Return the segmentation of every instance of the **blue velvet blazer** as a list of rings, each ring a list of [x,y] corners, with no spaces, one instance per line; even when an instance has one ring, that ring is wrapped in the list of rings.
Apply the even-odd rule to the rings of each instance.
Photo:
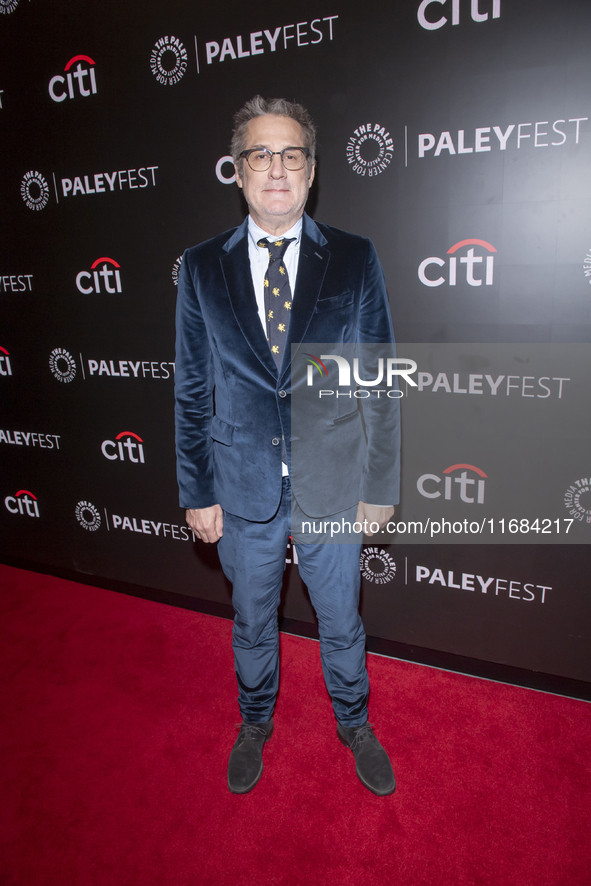
[[[269,520],[278,509],[282,488],[282,447],[276,443],[284,437],[289,466],[291,455],[291,347],[287,348],[278,374],[259,316],[249,267],[247,219],[241,226],[185,251],[179,275],[175,380],[177,469],[181,508],[203,508],[219,503],[225,511],[255,522]],[[371,241],[313,221],[304,214],[297,279],[288,334],[290,343],[306,343],[302,350],[312,350],[314,342],[394,342],[383,272]],[[364,406],[362,423],[357,402],[334,399],[334,415],[327,415],[322,433],[330,431],[330,447],[315,438],[314,452],[340,452],[343,482],[330,482],[322,459],[310,458],[306,478],[292,477],[292,485],[301,509],[314,518],[336,513],[362,500],[376,505],[398,503],[399,467],[399,412],[394,401],[390,401],[386,429],[383,414]]]

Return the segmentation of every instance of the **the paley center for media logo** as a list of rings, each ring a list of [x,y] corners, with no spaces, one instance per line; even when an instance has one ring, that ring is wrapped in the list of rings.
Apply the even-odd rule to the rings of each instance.
[[[353,172],[361,176],[373,177],[385,171],[393,159],[393,139],[388,131],[379,123],[364,123],[354,130],[348,141],[346,150],[347,160]]]
[[[101,525],[101,518],[100,513],[96,507],[89,501],[83,500],[78,502],[75,508],[75,515],[78,522],[85,530],[93,532],[99,529]]]
[[[187,50],[181,41],[173,35],[160,38],[156,43],[151,53],[150,60],[150,67],[153,74],[160,84],[169,86],[178,83],[185,74],[187,67]]]
[[[370,546],[363,549],[360,558],[360,568],[362,576],[368,581],[377,584],[386,584],[394,579],[396,572],[396,566],[395,562],[391,556],[385,549],[374,546]]]
[[[20,1],[21,0],[0,0],[0,14],[10,14],[15,11]]]
[[[39,172],[35,170],[26,172],[21,182],[20,189],[22,198],[26,206],[33,211],[39,211],[45,208],[49,201],[49,186],[44,176]]]
[[[564,504],[571,516],[575,519],[582,523],[591,524],[591,477],[584,477],[577,480],[569,486],[564,495]]]
[[[55,379],[63,383],[70,383],[75,378],[77,370],[77,365],[75,360],[69,352],[59,347],[52,350],[49,359],[49,367]]]
[[[583,263],[583,272],[584,276],[587,280],[587,281],[591,286],[591,246],[585,256]]]

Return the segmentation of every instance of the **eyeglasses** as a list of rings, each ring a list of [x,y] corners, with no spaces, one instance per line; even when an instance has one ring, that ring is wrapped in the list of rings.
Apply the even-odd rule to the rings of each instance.
[[[280,151],[273,152],[265,148],[258,148],[242,151],[240,156],[245,158],[250,168],[254,171],[258,171],[262,172],[269,169],[274,155],[279,155],[285,169],[289,171],[298,171],[304,167],[310,155],[310,149],[303,147],[288,147]]]

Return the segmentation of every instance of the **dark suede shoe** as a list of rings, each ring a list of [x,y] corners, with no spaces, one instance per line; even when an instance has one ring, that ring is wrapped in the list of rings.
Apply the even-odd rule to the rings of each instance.
[[[272,737],[274,726],[271,718],[267,723],[254,724],[243,722],[240,726],[240,732],[231,752],[228,767],[228,786],[231,792],[239,794],[244,794],[252,790],[259,780],[263,771],[262,753],[265,742]]]
[[[394,775],[390,761],[386,752],[374,734],[371,726],[367,721],[362,727],[346,727],[337,722],[337,736],[344,745],[352,750],[356,761],[356,771],[360,780],[370,791],[379,796],[389,795],[394,792],[396,785]]]

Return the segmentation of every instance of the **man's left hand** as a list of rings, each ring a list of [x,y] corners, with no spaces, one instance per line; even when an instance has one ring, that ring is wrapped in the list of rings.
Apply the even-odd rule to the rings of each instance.
[[[394,507],[384,507],[368,504],[360,501],[359,504],[356,518],[356,522],[360,522],[363,526],[363,535],[370,536],[374,535],[374,531],[370,531],[370,524],[379,524],[378,532],[385,526],[394,514]]]

